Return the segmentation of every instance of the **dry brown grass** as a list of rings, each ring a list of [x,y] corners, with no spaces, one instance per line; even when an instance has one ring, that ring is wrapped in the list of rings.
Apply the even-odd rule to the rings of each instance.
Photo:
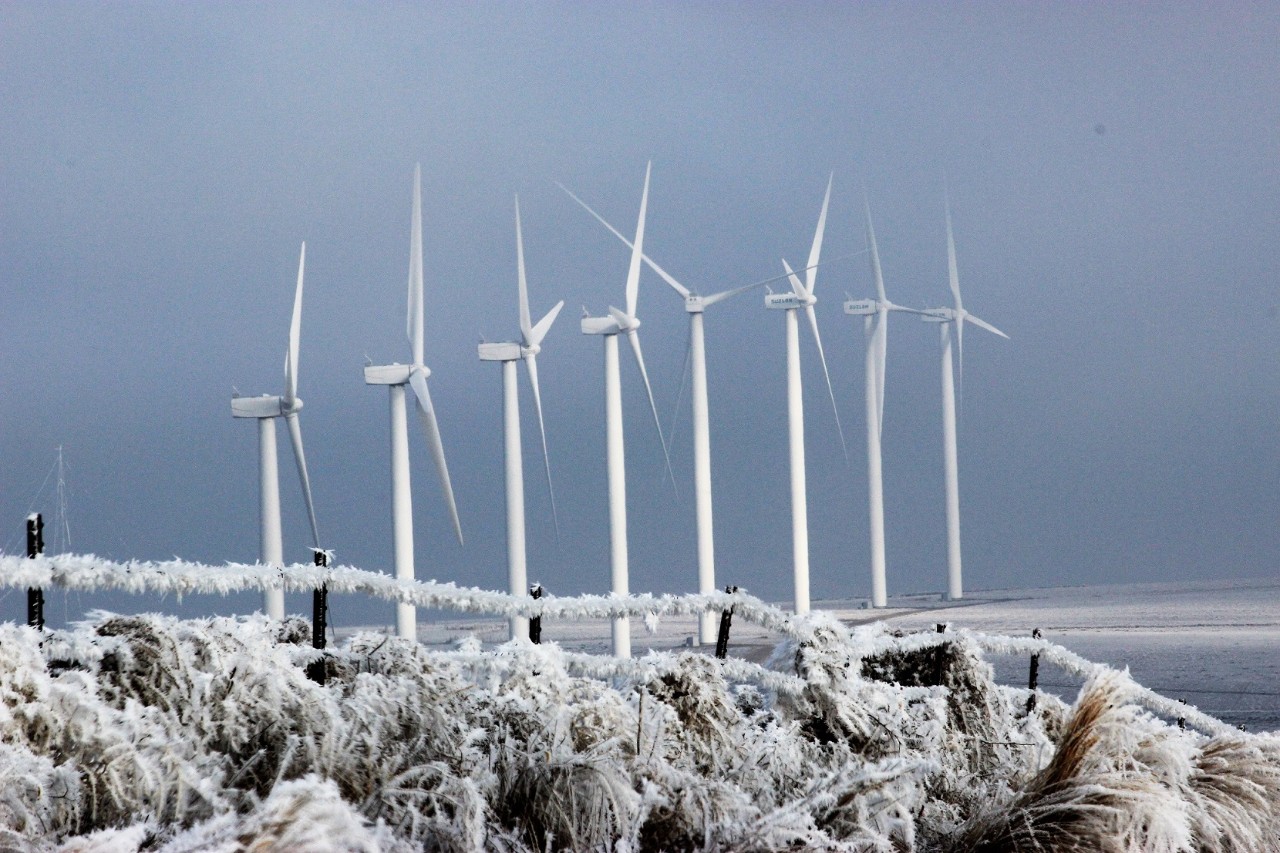
[[[1194,827],[1197,853],[1272,853],[1280,848],[1280,743],[1273,738],[1217,737],[1204,745],[1195,762],[1189,781],[1190,797],[1197,806]]]
[[[1152,792],[1152,783],[1139,777],[1097,772],[1091,760],[1100,740],[1105,719],[1114,710],[1117,697],[1110,683],[1103,681],[1081,696],[1052,760],[1010,804],[983,812],[970,820],[949,846],[952,851],[973,853],[1116,853],[1143,848],[1133,847],[1134,833],[1130,818],[1141,810],[1135,807]]]

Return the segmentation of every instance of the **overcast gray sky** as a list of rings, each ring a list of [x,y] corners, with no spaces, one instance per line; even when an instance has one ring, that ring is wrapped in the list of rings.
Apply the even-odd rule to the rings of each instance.
[[[861,250],[863,189],[872,204],[890,298],[914,306],[948,304],[942,186],[949,181],[965,305],[1013,337],[967,334],[960,453],[965,575],[968,589],[1272,574],[1280,551],[1278,239],[1280,216],[1280,11],[1272,4],[166,4],[0,4],[0,522],[4,549],[18,552],[27,510],[54,511],[48,494],[32,503],[60,444],[66,448],[73,550],[115,557],[251,561],[257,557],[256,429],[229,416],[230,392],[278,394],[299,242],[309,241],[300,371],[302,419],[322,536],[343,563],[390,570],[387,392],[362,384],[363,360],[408,360],[404,318],[412,166],[423,164],[428,365],[467,542],[453,542],[420,432],[411,432],[418,575],[495,588],[505,584],[499,372],[476,358],[476,341],[516,335],[513,195],[520,192],[533,311],[568,302],[539,359],[563,536],[554,539],[524,387],[530,576],[560,593],[608,589],[601,344],[576,328],[582,304],[598,313],[622,299],[627,251],[553,185],[565,182],[625,231],[633,230],[646,160],[654,161],[645,251],[686,284],[707,292],[772,275],[806,255],[827,177],[835,175],[824,257]],[[782,601],[791,597],[783,322],[754,292],[707,314],[718,579]],[[814,597],[869,595],[861,330],[839,302],[872,293],[864,256],[820,270],[818,314],[851,454],[844,463],[811,340],[803,339]],[[900,314],[890,324],[884,452],[889,594],[943,589],[945,573],[937,329]],[[688,401],[682,402],[672,441],[679,495],[668,484],[633,366],[623,362],[633,590],[686,591],[696,586]],[[646,270],[638,301],[646,356],[664,421],[670,423],[683,367],[687,317],[672,290]],[[307,560],[308,533],[287,441],[280,445],[287,559]],[[387,606],[339,601],[338,620],[391,621]],[[55,619],[102,602],[93,596],[52,596]],[[258,597],[187,607],[252,608]],[[8,594],[5,615],[19,618],[19,593]]]

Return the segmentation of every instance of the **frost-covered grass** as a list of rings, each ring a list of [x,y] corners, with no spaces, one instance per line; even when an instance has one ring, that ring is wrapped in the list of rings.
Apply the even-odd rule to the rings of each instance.
[[[1280,738],[1240,733],[1049,642],[961,631],[898,633],[878,624],[852,628],[821,612],[798,620],[749,596],[519,601],[496,593],[401,582],[344,569],[331,577],[423,604],[455,595],[463,609],[497,615],[540,612],[568,618],[686,614],[733,600],[736,616],[781,637],[766,665],[669,651],[625,661],[520,642],[486,648],[471,638],[437,650],[372,633],[357,634],[325,653],[326,685],[307,681],[309,625],[296,619],[274,624],[259,616],[194,620],[98,613],[67,631],[42,636],[24,626],[0,625],[0,848],[24,850],[199,851],[281,850],[818,849],[865,851],[1274,851],[1280,848]],[[1028,714],[1027,691],[997,684],[986,656],[1033,653],[1086,681],[1073,706],[1044,693]],[[281,582],[274,570],[236,566],[211,579],[172,565],[171,586]],[[72,583],[121,566],[32,560],[23,567]]]
[[[822,616],[796,622],[766,667],[689,652],[618,661],[516,642],[488,650],[469,640],[444,653],[371,633],[357,636],[326,655],[329,682],[323,687],[304,678],[306,623],[273,624],[260,617],[197,620],[99,614],[71,630],[43,639],[28,627],[0,626],[0,846],[16,849],[113,850],[721,849],[1274,851],[1280,824],[1280,742],[1199,720],[1207,731],[1179,730],[1151,713],[1152,698],[1115,671],[1096,670],[1074,708],[1042,695],[1034,713],[1025,713],[1025,692],[995,684],[982,649],[1012,642],[965,634],[893,636],[880,627],[848,628]]]

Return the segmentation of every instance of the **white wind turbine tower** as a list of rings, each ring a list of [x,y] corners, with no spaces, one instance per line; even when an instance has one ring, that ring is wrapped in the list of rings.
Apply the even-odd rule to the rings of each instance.
[[[784,258],[782,262],[792,286],[792,293],[766,294],[765,304],[767,308],[785,311],[786,325],[788,408],[792,513],[794,609],[797,616],[810,610],[808,532],[802,388],[800,372],[797,310],[803,308],[807,315],[826,379],[842,447],[847,460],[847,452],[816,319],[814,290],[831,189],[830,178],[811,247],[803,284]]]
[[[690,321],[689,354],[692,376],[693,445],[698,569],[698,592],[705,595],[716,591],[711,480],[710,439],[703,318],[704,309],[717,303],[768,283],[763,281],[705,296],[695,293],[680,283],[646,255],[642,254],[642,261],[667,282],[683,300]],[[718,623],[714,613],[701,614],[699,625],[699,640],[703,645],[716,642]],[[629,248],[636,248],[629,240],[588,205],[566,188],[560,187]]]
[[[233,418],[257,418],[259,437],[260,518],[260,562],[265,565],[284,566],[281,528],[275,419],[282,416],[286,421],[307,509],[314,547],[319,548],[318,533],[298,415],[304,403],[297,395],[299,344],[305,261],[305,241],[301,249],[294,303],[284,367],[285,387],[283,396],[233,397],[231,403]],[[271,619],[284,618],[284,591],[276,589],[264,592],[264,608]]]
[[[954,325],[959,359],[960,382],[963,389],[963,329],[966,321],[1008,340],[1008,335],[964,309],[960,291],[949,203],[946,199],[946,221],[949,283],[955,307],[932,309],[923,312],[925,321],[939,323],[942,352],[942,379],[945,493],[947,532],[948,582],[947,599],[960,600],[963,594],[959,506],[955,392],[951,337],[951,326]]]
[[[529,308],[518,197],[515,204],[520,342],[480,343],[479,358],[484,361],[497,361],[502,363],[504,437],[509,593],[515,597],[527,594],[523,468],[516,363],[523,360],[528,372],[540,429],[548,487],[554,521],[556,514],[536,363],[541,343],[564,304],[562,299],[536,324],[532,324]],[[528,638],[528,619],[512,616],[509,625],[510,639]]]
[[[637,333],[641,321],[635,316],[637,301],[650,170],[651,164],[647,167],[636,232],[625,289],[625,312],[610,305],[608,317],[582,317],[581,330],[583,334],[603,336],[604,347],[607,472],[609,500],[611,571],[612,591],[615,596],[629,595],[629,570],[627,545],[625,467],[617,336],[622,333],[627,336],[644,384],[665,457],[667,452]],[[630,617],[618,616],[612,622],[612,650],[616,657],[630,657]],[[665,463],[670,474],[669,457]]]
[[[426,381],[431,372],[423,363],[423,263],[420,183],[420,167],[415,165],[410,262],[408,285],[407,335],[411,347],[412,362],[408,365],[396,364],[364,367],[365,384],[388,386],[390,402],[391,474],[394,565],[397,579],[410,580],[414,578],[414,555],[405,391],[406,384],[412,387],[418,415],[424,429],[456,536],[461,545],[463,538],[437,421]],[[397,603],[397,636],[411,640],[416,640],[416,611],[413,605]]]
[[[877,295],[875,299],[845,301],[844,309],[847,314],[863,316],[866,341],[865,370],[866,422],[867,427],[869,524],[872,590],[871,602],[873,607],[885,607],[887,603],[881,439],[883,422],[888,319],[890,311],[923,312],[894,304],[887,299],[870,210],[868,203],[866,209],[867,231],[872,269]]]

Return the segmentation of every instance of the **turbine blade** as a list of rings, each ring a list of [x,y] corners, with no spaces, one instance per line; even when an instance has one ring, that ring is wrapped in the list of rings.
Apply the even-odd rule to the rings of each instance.
[[[292,413],[285,416],[308,515],[313,541],[313,547],[320,548],[316,518],[305,457],[299,419],[297,413]]]
[[[662,432],[654,398],[647,373],[637,332],[633,329],[626,332],[644,383],[655,425],[663,450],[667,473],[671,478],[673,489],[676,483],[670,461],[665,438]]]
[[[678,293],[682,298],[686,298],[691,295],[691,291],[675,279],[660,266],[646,255],[642,255],[642,259],[649,268],[656,273]]]
[[[1009,339],[1009,336],[985,321],[966,311],[965,320],[972,322],[979,327],[1006,339]]]
[[[632,315],[630,315],[611,305],[606,309],[622,331],[628,330],[634,325],[635,319]]]
[[[905,306],[901,306],[896,304],[887,302],[886,306],[889,311],[897,311],[921,315],[925,315],[929,312],[921,309],[917,309]]]
[[[949,285],[953,295],[956,311],[963,309],[958,277],[958,272],[950,211],[948,198],[946,202],[946,233],[947,239],[948,261]]]
[[[442,491],[445,498],[451,521],[459,544],[463,544],[463,537],[437,420],[431,400],[425,377],[420,369],[410,371],[410,384],[414,393],[418,415],[426,434],[428,443],[439,478]]]
[[[519,306],[519,319],[520,329],[527,345],[531,344],[532,331],[528,299],[526,275],[523,248],[521,222],[518,194],[515,198],[515,218],[517,245],[518,284]]]
[[[760,281],[728,290],[719,292],[703,298],[702,301],[704,308],[762,286],[768,283],[788,276],[785,275],[781,276],[777,276],[765,281]]]
[[[524,358],[532,390],[539,426],[544,456],[544,464],[550,501],[557,540],[559,540],[560,534],[558,523],[558,515],[549,462],[549,455],[540,394],[540,390],[535,355],[529,355]]]
[[[632,254],[625,290],[626,314],[634,316],[637,309],[638,291],[648,193],[651,167],[651,162],[646,166],[646,173]]]
[[[833,173],[829,180],[813,241],[806,270],[806,290],[812,295],[816,281],[816,267],[818,267],[833,179]]]
[[[720,292],[703,298],[703,305],[708,306],[756,288],[794,276],[796,271],[792,271],[729,290]],[[633,243],[579,197],[562,184],[556,182],[558,186],[578,204],[582,207],[624,244],[629,248],[635,249]],[[642,261],[684,299],[692,295],[692,291],[678,281],[647,255],[642,253]],[[861,250],[830,260],[841,260],[851,258],[868,250]],[[822,263],[815,263],[800,270],[806,272],[818,268]]]
[[[559,187],[629,248],[634,249],[634,244],[581,199],[562,184],[556,183]],[[691,296],[691,291],[676,280],[660,266],[646,255],[642,255],[642,260],[650,269],[656,273],[684,298]]]
[[[682,369],[680,384],[673,409],[671,424],[668,431],[669,450],[673,450],[675,446],[674,442],[680,407],[690,374],[692,350],[692,318],[687,335],[686,353]]]
[[[420,165],[415,165],[411,236],[411,245],[408,287],[407,328],[407,338],[411,344],[413,364],[423,364],[423,254],[420,179]]]
[[[816,318],[816,313],[812,304],[804,306],[819,354],[831,401],[844,457],[848,462],[848,453],[834,395],[833,386],[830,378]]]
[[[882,310],[877,323],[876,334],[876,369],[878,424],[878,428],[882,434],[885,395],[886,391],[885,381],[887,354],[888,310]]]
[[[526,345],[533,346],[539,346],[564,305],[564,300],[560,300],[538,323],[534,325],[530,332],[526,337]]]
[[[870,248],[870,255],[874,280],[876,284],[878,301],[887,302],[883,280],[882,270],[868,201],[864,201],[866,213],[867,231]]]
[[[792,269],[784,257],[782,261],[783,266],[786,271],[786,278],[788,278],[795,294],[806,298],[810,296],[809,292]]]
[[[759,287],[785,279],[791,279],[798,272],[804,271],[830,263],[834,261],[847,259],[866,252],[867,250],[846,254],[798,271],[793,270],[729,290],[720,292],[703,298],[702,302],[705,307]],[[905,310],[915,310],[913,309],[901,309]]]
[[[285,391],[284,398],[287,406],[291,406],[297,394],[299,348],[306,247],[304,240],[301,249],[294,303],[290,328],[288,348],[285,365]]]

